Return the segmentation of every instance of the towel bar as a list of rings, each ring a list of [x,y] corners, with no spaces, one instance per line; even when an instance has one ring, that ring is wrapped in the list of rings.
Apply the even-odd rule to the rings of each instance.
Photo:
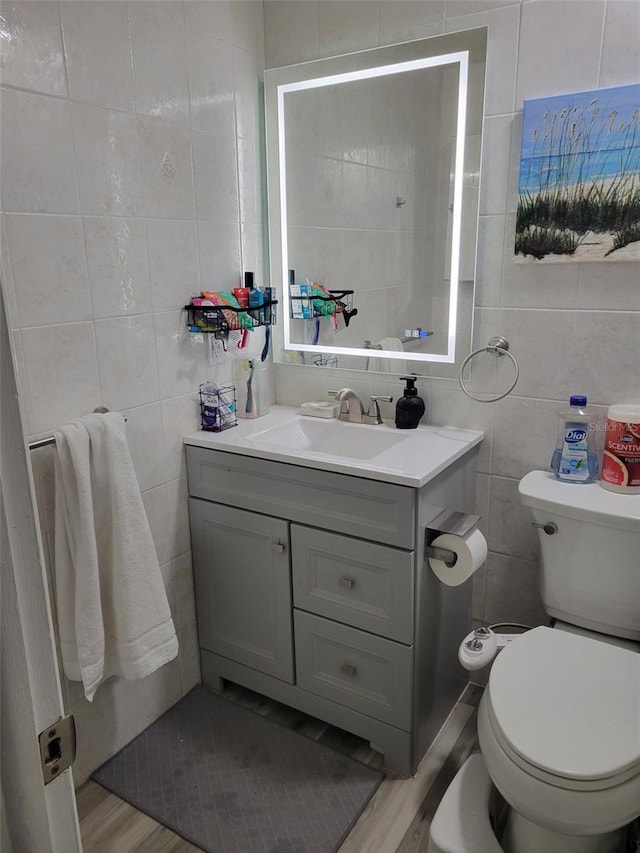
[[[28,443],[29,450],[34,450],[46,446],[55,444],[55,438],[52,434],[51,436],[33,441]],[[104,407],[99,407],[94,410],[94,413],[107,413],[109,410]],[[127,422],[127,418],[125,416],[123,421]]]

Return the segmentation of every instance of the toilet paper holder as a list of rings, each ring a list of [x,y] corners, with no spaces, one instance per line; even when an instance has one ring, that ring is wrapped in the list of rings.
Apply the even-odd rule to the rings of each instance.
[[[453,567],[457,560],[457,555],[451,550],[433,546],[429,543],[437,536],[444,533],[456,535],[464,537],[471,533],[477,526],[483,516],[446,509],[434,508],[435,515],[425,528],[425,560],[431,557],[443,561],[449,567]]]

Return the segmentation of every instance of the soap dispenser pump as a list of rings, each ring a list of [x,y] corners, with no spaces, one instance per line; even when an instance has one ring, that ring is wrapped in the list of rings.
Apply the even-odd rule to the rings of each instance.
[[[396,403],[395,422],[395,426],[400,429],[415,429],[425,412],[425,404],[415,388],[416,376],[399,377],[401,381],[405,381],[406,384],[403,395]]]

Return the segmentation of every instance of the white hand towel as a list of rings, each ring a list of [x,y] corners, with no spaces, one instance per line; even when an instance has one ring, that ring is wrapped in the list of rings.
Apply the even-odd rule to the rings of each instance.
[[[124,419],[119,412],[86,416],[55,431],[56,449],[55,568],[57,613],[64,670],[69,679],[83,681],[86,698],[91,702],[99,684],[116,673],[127,679],[143,678],[176,656],[178,652],[178,643],[154,546],[124,430]]]
[[[406,361],[402,359],[391,359],[387,357],[380,357],[376,356],[376,352],[384,351],[389,352],[404,352],[404,346],[400,338],[386,337],[376,343],[380,350],[374,349],[370,350],[368,370],[372,372],[395,373],[401,374],[406,372]]]

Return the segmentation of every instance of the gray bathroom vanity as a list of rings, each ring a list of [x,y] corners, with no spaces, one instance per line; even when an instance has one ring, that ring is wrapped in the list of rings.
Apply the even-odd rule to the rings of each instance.
[[[471,580],[455,588],[440,583],[425,560],[425,546],[437,533],[428,525],[445,508],[466,512],[474,511],[477,449],[482,433],[428,426],[402,433],[387,425],[365,426],[303,418],[287,407],[275,407],[271,414],[222,433],[197,432],[186,439],[198,629],[204,685],[219,692],[225,678],[363,737],[384,755],[386,768],[411,776],[465,685],[466,677],[457,660],[459,641],[468,632]]]

